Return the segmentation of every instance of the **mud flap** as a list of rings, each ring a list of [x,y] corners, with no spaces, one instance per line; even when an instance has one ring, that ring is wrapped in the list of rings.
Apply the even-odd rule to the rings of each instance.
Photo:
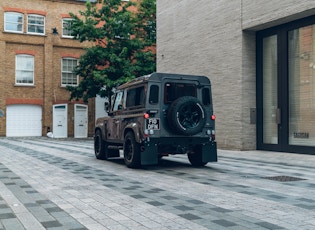
[[[154,165],[158,164],[158,156],[157,147],[154,145],[156,144],[148,143],[144,145],[145,149],[142,153],[141,151],[141,165]]]
[[[212,142],[208,144],[202,146],[202,161],[205,162],[217,162],[217,147],[216,142]]]

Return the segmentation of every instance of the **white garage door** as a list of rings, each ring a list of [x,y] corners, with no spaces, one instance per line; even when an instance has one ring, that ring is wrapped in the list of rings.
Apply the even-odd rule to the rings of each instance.
[[[6,128],[6,136],[10,137],[23,136],[42,136],[42,107],[37,105],[7,105]]]

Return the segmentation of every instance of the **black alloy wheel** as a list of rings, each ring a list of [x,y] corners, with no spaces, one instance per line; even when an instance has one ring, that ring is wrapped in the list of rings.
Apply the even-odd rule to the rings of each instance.
[[[124,146],[124,161],[127,167],[133,168],[137,168],[140,167],[141,163],[140,154],[140,147],[139,143],[136,142],[133,132],[128,132],[125,137]]]

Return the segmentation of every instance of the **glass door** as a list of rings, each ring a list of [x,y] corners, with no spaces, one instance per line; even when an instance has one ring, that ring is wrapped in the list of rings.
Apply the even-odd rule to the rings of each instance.
[[[278,129],[279,119],[278,98],[278,70],[277,39],[277,35],[272,35],[264,38],[263,41],[263,85],[263,98],[262,96],[263,104],[263,143],[268,144],[278,144]]]
[[[263,31],[257,33],[257,149],[315,154],[315,16],[307,18]]]
[[[282,58],[279,54],[280,47],[279,42],[280,38],[278,33],[270,33],[259,38],[257,49],[258,56],[257,63],[257,130],[257,149],[266,149],[270,150],[281,151],[283,143],[282,133],[283,129],[282,124],[283,98],[281,98],[284,83],[282,80],[283,73],[280,71],[279,67]]]
[[[289,38],[289,66],[289,122],[289,145],[308,146],[315,146],[315,52],[315,25],[309,25],[298,29],[290,30],[288,34]]]

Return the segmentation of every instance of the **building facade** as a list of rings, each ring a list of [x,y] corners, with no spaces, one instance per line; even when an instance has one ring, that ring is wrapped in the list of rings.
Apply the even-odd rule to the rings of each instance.
[[[75,87],[80,79],[72,73],[73,68],[77,65],[80,55],[84,53],[83,47],[90,45],[86,43],[80,43],[72,38],[70,32],[66,27],[70,19],[69,12],[77,12],[85,9],[85,1],[69,0],[22,0],[18,1],[2,0],[0,4],[0,26],[1,30],[0,39],[0,136],[41,136],[53,131],[54,137],[85,137],[93,135],[95,109],[93,100],[88,104],[79,101],[69,101],[70,94],[66,89],[67,84]]]
[[[310,0],[301,1],[285,0],[281,1],[225,0],[218,1],[210,0],[186,0],[176,1],[158,0],[157,5],[157,71],[162,72],[167,72],[205,75],[209,77],[212,83],[214,109],[217,116],[216,129],[216,135],[219,148],[244,150],[255,149],[305,153],[315,154],[315,23],[315,2]]]

